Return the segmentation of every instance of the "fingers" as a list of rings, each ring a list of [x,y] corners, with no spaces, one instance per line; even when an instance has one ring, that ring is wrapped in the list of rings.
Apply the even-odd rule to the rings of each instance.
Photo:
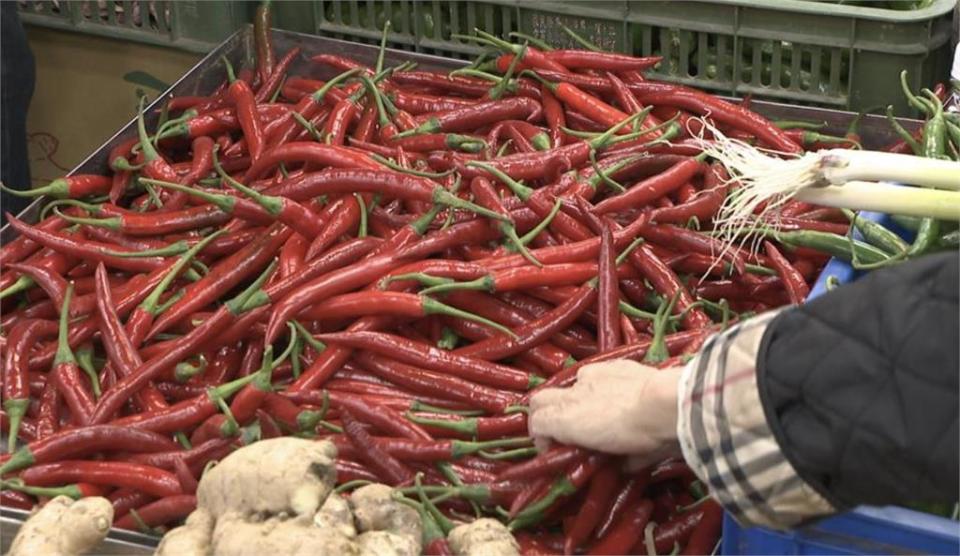
[[[551,406],[562,405],[572,399],[573,393],[573,388],[549,388],[536,393],[531,397],[529,406],[531,413],[535,413],[540,409]]]

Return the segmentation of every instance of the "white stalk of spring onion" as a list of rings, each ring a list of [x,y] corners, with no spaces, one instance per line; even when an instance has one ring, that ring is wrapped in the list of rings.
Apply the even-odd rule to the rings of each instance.
[[[939,219],[960,221],[960,193],[881,183],[858,181],[851,181],[841,185],[805,188],[796,193],[794,198],[801,201],[830,207],[847,208],[855,206],[859,210],[864,210],[922,217],[931,217]]]
[[[725,200],[714,220],[719,236],[732,248],[738,236],[769,217],[775,220],[780,207],[794,198],[841,208],[953,219],[960,219],[960,163],[903,155],[838,149],[809,153],[796,157],[761,149],[742,141],[729,138],[705,121],[704,128],[713,141],[701,137],[697,142],[707,155],[723,164],[731,177],[731,193]],[[869,184],[860,180],[896,181],[913,185],[950,190],[946,191],[889,185]],[[842,192],[851,183],[858,184]]]
[[[891,182],[956,191],[960,191],[960,163],[948,160],[924,158],[911,155],[869,151],[835,149],[810,153],[819,159],[822,177],[831,184],[837,185],[856,180]]]

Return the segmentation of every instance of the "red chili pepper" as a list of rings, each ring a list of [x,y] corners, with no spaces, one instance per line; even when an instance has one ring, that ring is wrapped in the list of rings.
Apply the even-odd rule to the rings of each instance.
[[[45,246],[57,251],[61,251],[66,255],[96,262],[102,262],[114,268],[135,272],[148,272],[164,265],[163,257],[150,257],[134,258],[120,257],[109,254],[116,252],[126,252],[137,253],[113,245],[90,241],[81,240],[71,236],[43,230],[28,225],[9,214],[8,222],[16,230],[23,235]]]
[[[598,267],[599,277],[599,284],[597,289],[598,308],[597,306],[598,317],[597,334],[599,351],[603,352],[619,346],[622,341],[620,332],[619,311],[620,292],[619,292],[616,260],[617,254],[615,249],[612,231],[609,226],[604,225],[601,232],[601,239],[600,258]]]
[[[333,145],[325,145],[313,142],[292,142],[276,146],[264,152],[263,156],[252,164],[240,181],[247,183],[262,177],[265,172],[281,163],[290,164],[300,162],[310,163],[322,166],[331,166],[343,168],[381,169],[380,165],[367,156],[345,147]]]
[[[282,278],[295,274],[301,270],[305,262],[305,256],[308,245],[303,235],[294,232],[282,247],[279,256],[279,276]]]
[[[175,467],[174,460],[183,460],[187,465],[192,466],[220,457],[233,450],[234,438],[216,438],[197,445],[187,450],[179,449],[168,451],[164,451],[137,453],[126,456],[125,461],[173,471]]]
[[[800,304],[804,302],[809,293],[809,288],[803,276],[790,263],[771,242],[765,240],[764,245],[766,253],[781,279],[786,290],[791,304]]]
[[[602,517],[602,513],[611,503],[620,479],[620,473],[617,463],[611,462],[600,468],[592,478],[583,503],[578,512],[573,524],[566,533],[564,540],[564,554],[574,554],[576,549],[580,548],[593,532]],[[619,552],[615,550],[603,553],[613,554]]]
[[[362,421],[372,425],[377,429],[383,432],[413,440],[432,441],[433,439],[430,434],[414,422],[406,419],[403,415],[384,405],[375,405],[367,403],[363,398],[345,396],[334,394],[330,398],[333,405],[347,411],[356,416]]]
[[[441,371],[469,380],[491,386],[516,390],[525,390],[539,383],[536,378],[506,366],[456,354],[422,343],[391,334],[370,332],[345,332],[316,336],[323,342],[345,345],[355,349],[368,350],[401,362],[423,368]]]
[[[48,196],[60,199],[66,198],[77,199],[86,197],[103,195],[108,194],[112,186],[112,177],[90,174],[76,174],[54,180],[45,186],[23,190],[16,190],[4,187],[4,192],[23,197],[33,197]]]
[[[653,510],[653,504],[649,499],[644,499],[635,504],[628,507],[614,525],[601,540],[592,546],[588,554],[611,554],[626,553],[636,543],[636,539],[643,534],[644,529],[649,521]]]
[[[222,293],[231,289],[254,273],[263,269],[279,250],[282,245],[292,234],[292,230],[276,223],[259,239],[227,258],[221,260],[206,276],[188,286],[183,297],[156,319],[146,337],[148,339],[167,329],[192,313],[220,297]]]
[[[24,236],[20,236],[0,246],[0,265],[5,265],[12,263],[20,262],[41,249],[42,245]],[[48,232],[56,232],[67,226],[68,222],[58,216],[54,215],[46,218],[34,226]],[[71,207],[67,212],[71,212],[75,209]]]
[[[182,520],[197,507],[197,497],[192,494],[179,494],[165,497],[131,510],[125,515],[114,522],[114,527],[121,529],[140,530],[142,526],[154,527]],[[135,511],[137,518],[133,518]]]
[[[417,127],[409,131],[398,134],[397,138],[417,134],[428,133],[469,131],[500,120],[515,119],[525,119],[532,121],[539,119],[542,109],[540,103],[535,100],[525,97],[515,97],[509,99],[478,103],[442,112],[424,119]]]
[[[6,453],[1,460],[0,474],[4,474],[37,464],[51,463],[60,460],[85,456],[103,451],[154,452],[177,449],[177,445],[167,437],[153,432],[110,425],[96,425],[62,431],[32,442],[22,447],[11,455]]]
[[[680,554],[687,555],[709,554],[713,551],[721,534],[723,515],[723,508],[711,500],[704,501],[703,515]]]
[[[349,411],[343,410],[342,415],[344,426],[344,431],[350,442],[357,450],[366,463],[377,470],[391,485],[398,485],[411,482],[413,478],[413,473],[409,468],[376,444],[373,439],[353,416]]]
[[[61,400],[55,380],[48,379],[45,384],[40,399],[40,405],[37,416],[35,430],[35,440],[40,440],[53,434],[60,428],[60,410]],[[11,421],[11,428],[13,424]]]
[[[607,535],[626,507],[639,501],[647,487],[649,475],[646,471],[636,475],[624,477],[625,481],[621,483],[621,487],[607,506],[602,512],[602,516],[595,529],[595,538],[602,538]]]
[[[49,486],[82,481],[105,486],[136,488],[157,497],[173,496],[181,493],[178,481],[172,473],[153,467],[125,462],[104,461],[64,460],[54,463],[36,465],[21,472],[20,477],[27,485]]]
[[[361,216],[361,207],[355,196],[345,195],[328,204],[319,217],[325,220],[326,225],[322,231],[314,237],[305,254],[305,260],[311,260],[325,251],[344,234],[349,233],[359,224]]]
[[[558,50],[545,51],[545,56],[557,62],[566,68],[573,69],[581,69],[604,70],[612,72],[620,72],[632,70],[640,71],[654,67],[663,59],[659,56],[637,57],[617,53],[601,52],[596,52],[585,50]]]
[[[549,490],[543,497],[518,512],[511,522],[511,529],[521,528],[539,523],[545,516],[559,501],[576,493],[586,484],[600,467],[605,463],[607,456],[594,453],[575,465],[560,478],[554,481]]]
[[[497,481],[511,481],[526,480],[552,474],[566,468],[572,463],[586,457],[586,452],[579,448],[571,446],[557,445],[527,461],[516,464],[498,474]]]
[[[12,453],[16,446],[16,441],[23,417],[26,415],[30,400],[27,367],[27,357],[32,346],[45,336],[51,336],[57,333],[59,327],[54,322],[39,320],[25,320],[20,322],[10,330],[4,358],[3,375],[3,407],[10,421],[7,451]],[[67,305],[61,302],[61,306]]]
[[[370,102],[364,109],[357,124],[354,128],[351,138],[351,145],[355,145],[359,142],[362,143],[370,141],[376,129],[378,114],[374,103]]]
[[[31,510],[35,507],[35,502],[31,496],[20,492],[6,489],[6,490],[0,491],[0,506],[26,510]]]
[[[410,93],[396,88],[387,95],[397,108],[415,115],[423,114],[433,112],[442,112],[475,105],[477,101],[468,99],[464,99],[451,96],[437,96],[420,93]]]
[[[490,82],[482,79],[462,76],[450,76],[439,73],[416,71],[395,72],[390,78],[390,82],[401,85],[426,87],[466,96],[481,97],[490,89]]]
[[[527,419],[523,413],[519,412],[504,416],[462,418],[454,415],[444,414],[425,415],[421,413],[408,414],[408,419],[422,426],[434,436],[449,437],[451,432],[466,438],[485,440],[521,435],[527,432]]]
[[[285,53],[269,73],[269,77],[261,75],[261,86],[256,90],[255,100],[257,104],[268,102],[272,97],[283,82],[289,68],[297,58],[301,51],[299,47],[293,47]]]
[[[507,407],[516,401],[515,397],[494,389],[458,378],[397,363],[379,355],[366,352],[362,352],[354,356],[357,362],[365,368],[384,379],[417,392],[466,403],[497,413],[501,412]]]
[[[654,541],[657,553],[672,551],[676,545],[684,546],[702,519],[708,506],[717,504],[711,500],[706,500],[697,508],[683,513],[677,514],[667,521],[657,526],[654,530]]]

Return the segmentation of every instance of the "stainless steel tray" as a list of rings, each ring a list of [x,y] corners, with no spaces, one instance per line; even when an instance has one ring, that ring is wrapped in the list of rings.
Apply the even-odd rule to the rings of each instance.
[[[206,95],[213,91],[225,77],[223,57],[236,66],[253,57],[252,30],[248,25],[227,39],[202,59],[149,106],[148,124],[156,120],[159,107],[171,96]],[[311,63],[309,58],[322,52],[348,56],[373,66],[378,52],[377,47],[287,31],[274,31],[274,44],[278,52],[284,52],[296,45],[302,49],[301,55],[291,68],[291,74],[309,74],[322,79],[331,77],[334,72],[328,68]],[[752,109],[771,119],[824,121],[828,124],[823,133],[842,135],[855,114],[841,111],[788,105],[762,101],[752,101]],[[98,554],[150,554],[157,541],[155,537],[113,529]],[[135,117],[69,173],[99,173],[106,172],[109,152],[116,145],[136,135]],[[465,65],[463,61],[396,50],[387,50],[385,63],[389,66],[406,61],[416,62],[419,69],[451,69]],[[860,124],[864,146],[876,148],[897,140],[884,117],[867,115]],[[28,513],[4,507],[0,513],[0,537],[3,543],[1,553],[5,553],[16,529]],[[39,198],[19,214],[19,218],[27,222],[35,222],[47,199]],[[0,231],[0,244],[16,238],[15,231],[7,224]],[[912,120],[900,120],[907,129],[915,129],[919,122]]]

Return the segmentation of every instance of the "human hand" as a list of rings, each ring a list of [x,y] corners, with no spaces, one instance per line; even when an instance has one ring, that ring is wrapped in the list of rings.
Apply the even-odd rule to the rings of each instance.
[[[545,438],[609,453],[629,455],[631,467],[640,467],[680,453],[677,437],[677,407],[678,385],[682,368],[655,369],[629,360],[617,360],[586,365],[578,373],[578,380],[572,387],[563,389],[546,389],[533,395],[531,399],[529,425],[531,436],[540,439]]]

